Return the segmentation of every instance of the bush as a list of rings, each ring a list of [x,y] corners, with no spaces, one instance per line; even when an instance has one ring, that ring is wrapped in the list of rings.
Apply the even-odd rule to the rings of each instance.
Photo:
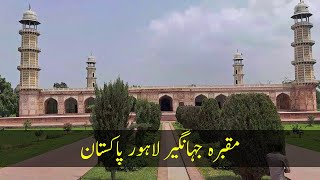
[[[179,122],[181,124],[182,124],[181,121],[182,120],[181,117],[182,119],[183,107],[186,107],[184,106],[178,106],[176,112],[175,116],[178,123]]]
[[[63,126],[64,131],[68,133],[72,130],[72,124],[70,123],[65,123]]]
[[[150,120],[151,126],[151,130],[158,130],[160,127],[161,116],[162,116],[161,110],[159,104],[158,104],[151,102],[150,103],[150,109],[151,107],[150,111],[151,115]]]
[[[198,123],[200,110],[200,106],[182,106],[178,108],[178,115],[176,115],[177,121],[182,124],[184,128],[189,129],[195,129],[196,126],[197,128]]]
[[[138,126],[139,126],[138,129],[149,129],[151,126],[151,105],[147,100],[143,99],[138,99],[136,102],[136,115],[135,119]]]
[[[37,130],[36,132],[35,130],[35,135],[38,139],[39,142],[40,138],[40,137],[44,134],[42,130]]]
[[[23,125],[26,132],[28,129],[28,127],[29,129],[32,125],[31,121],[29,119],[25,121],[24,121]]]
[[[309,126],[312,126],[314,122],[315,118],[315,116],[311,115],[310,116],[309,114],[308,119]]]
[[[137,125],[138,129],[153,130],[158,130],[160,126],[161,114],[160,106],[159,105],[152,102],[148,102],[147,100],[142,100],[140,99],[136,101],[136,127]]]
[[[236,151],[228,152],[226,160],[234,164],[253,164],[257,163],[260,164],[264,162],[265,166],[256,166],[232,168],[235,173],[240,175],[243,179],[250,180],[261,179],[262,175],[267,175],[269,171],[266,160],[265,161],[266,154],[272,152],[272,145],[281,144],[283,151],[285,147],[284,138],[281,134],[282,131],[277,131],[283,129],[279,115],[278,115],[276,107],[268,96],[264,94],[253,93],[251,94],[236,94],[228,97],[222,109],[221,115],[221,119],[219,122],[219,128],[227,130],[237,130],[236,135],[231,137],[235,138],[240,144]],[[250,132],[259,132],[252,136],[246,134]],[[244,134],[238,130],[249,130]],[[273,130],[276,132],[280,132],[280,134],[272,134]],[[265,132],[270,132],[270,136],[266,136]],[[268,131],[258,131],[259,130],[270,130]],[[256,131],[250,131],[255,129]]]
[[[218,105],[218,103],[216,99],[206,99],[202,104],[201,108],[200,109],[199,120],[197,124],[197,129],[200,130],[217,130],[218,128],[219,121],[220,115],[220,109]]]

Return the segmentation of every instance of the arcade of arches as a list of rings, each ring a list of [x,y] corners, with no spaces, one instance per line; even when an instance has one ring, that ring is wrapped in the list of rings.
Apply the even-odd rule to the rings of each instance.
[[[71,113],[77,113],[79,112],[78,107],[78,101],[75,99],[71,97],[64,101],[64,111],[66,114]],[[57,100],[53,98],[50,98],[46,100],[44,104],[45,106],[45,114],[58,114],[58,104]],[[85,113],[91,113],[92,111],[92,105],[94,105],[94,99],[93,97],[89,97],[84,101],[84,105]]]
[[[44,103],[44,114],[58,114],[91,113],[92,111],[91,107],[94,103],[94,97],[89,97],[79,103],[78,100],[72,97],[67,98],[63,103],[63,105],[54,98],[50,97]],[[206,95],[200,94],[194,98],[193,102],[174,99],[173,100],[172,96],[166,95],[161,96],[158,101],[161,109],[161,111],[169,111],[167,112],[174,111],[179,106],[190,105],[201,106],[204,100],[208,98]],[[283,111],[290,111],[292,107],[291,103],[292,99],[288,94],[284,93],[280,93],[272,98],[278,110]],[[223,94],[219,94],[219,95],[215,97],[218,103],[219,108],[222,108],[227,98],[227,96]],[[132,96],[133,100],[134,104],[137,98]],[[83,108],[82,112],[78,108]],[[134,111],[134,107],[131,111],[132,112]]]

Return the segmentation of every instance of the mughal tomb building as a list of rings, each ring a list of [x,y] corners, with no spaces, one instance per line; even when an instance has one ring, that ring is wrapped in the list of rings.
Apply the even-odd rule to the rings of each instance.
[[[312,46],[316,43],[312,40],[310,31],[313,26],[309,19],[312,15],[309,11],[307,6],[302,0],[294,9],[294,13],[292,17],[294,23],[291,27],[294,34],[293,42],[291,44],[294,50],[294,58],[291,62],[295,71],[295,79],[281,84],[245,84],[244,79],[244,66],[242,54],[237,51],[234,56],[233,61],[233,70],[234,81],[233,85],[186,86],[176,87],[131,87],[128,92],[137,99],[146,99],[153,102],[159,103],[162,111],[170,111],[174,112],[178,106],[185,105],[200,105],[205,98],[216,98],[221,108],[226,98],[232,94],[257,92],[255,93],[264,93],[269,96],[279,111],[317,111],[316,96],[316,87],[319,83],[315,79],[313,66],[316,62],[312,55]],[[96,84],[96,61],[92,54],[88,57],[87,64],[87,76],[86,81],[88,85],[84,88],[69,88],[61,89],[57,88],[49,89],[42,89],[39,85],[40,71],[38,55],[41,51],[38,45],[38,40],[40,36],[38,29],[40,23],[35,12],[29,8],[23,15],[21,22],[22,28],[19,32],[22,40],[21,45],[18,49],[21,54],[21,59],[20,64],[17,69],[20,71],[20,86],[19,113],[20,117],[57,115],[55,116],[72,116],[87,115],[91,112],[89,107],[94,101],[94,87]],[[287,61],[289,66],[290,60]]]

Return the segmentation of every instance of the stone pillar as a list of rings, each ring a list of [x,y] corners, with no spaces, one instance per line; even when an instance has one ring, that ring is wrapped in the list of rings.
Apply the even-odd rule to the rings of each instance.
[[[302,111],[317,111],[316,96],[316,88],[314,84],[309,84],[311,85],[295,85],[292,89],[292,93],[291,91],[292,97],[292,106],[293,110]]]
[[[63,96],[59,96],[58,99],[58,114],[60,115],[65,114],[64,98]]]
[[[82,114],[85,113],[84,99],[83,94],[80,94],[78,97],[78,113]]]
[[[38,116],[40,112],[39,107],[39,90],[20,90],[19,95],[19,116],[23,117],[24,116]]]

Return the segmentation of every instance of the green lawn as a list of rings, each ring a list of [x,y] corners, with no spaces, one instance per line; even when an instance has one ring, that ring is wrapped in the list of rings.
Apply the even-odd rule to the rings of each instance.
[[[299,123],[298,126],[299,124],[299,128],[300,126],[302,130],[320,130],[320,124],[314,124],[311,126],[310,126],[307,124]],[[296,124],[295,123],[291,123],[289,124],[283,124],[284,130],[292,130],[292,126]]]
[[[210,167],[198,167],[198,169],[206,180],[241,180],[241,176],[237,175],[233,172],[230,170],[224,170],[214,169]],[[269,176],[265,176],[261,179],[264,180],[270,180],[270,178]]]
[[[116,179],[123,180],[139,179],[140,180],[156,180],[157,178],[157,167],[145,167],[141,169],[136,171],[127,171],[129,172],[121,171],[117,171],[116,175]],[[111,179],[111,174],[108,170],[107,172],[104,167],[94,167],[84,175],[81,179],[82,180],[102,180]]]
[[[177,130],[184,130],[185,129],[181,123],[177,122],[173,122],[172,124],[176,131]]]
[[[295,134],[292,133],[292,126],[295,124],[284,124],[284,129],[287,130],[286,141],[286,143],[301,147],[312,150],[320,152],[320,124],[315,124],[311,126],[308,126],[308,124],[298,124],[301,129],[305,133],[299,139],[299,135]],[[289,134],[290,132],[290,136]]]
[[[70,144],[77,141],[90,136],[90,131],[78,131],[83,128],[75,128],[71,132],[67,133],[60,128],[42,128],[44,131],[44,135],[40,137],[40,141],[35,135],[35,131],[39,129],[35,128],[34,129],[26,131],[22,129],[16,129],[0,131],[0,167],[3,167],[11,165],[30,158],[58,148],[65,145]]]

